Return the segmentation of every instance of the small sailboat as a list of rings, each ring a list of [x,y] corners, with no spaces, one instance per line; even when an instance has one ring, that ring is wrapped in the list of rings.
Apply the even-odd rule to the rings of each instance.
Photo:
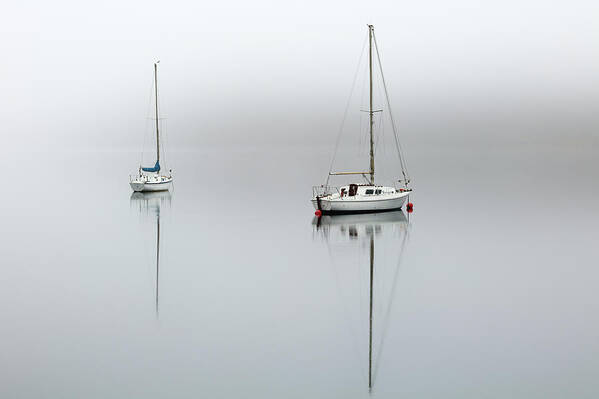
[[[332,163],[328,174],[326,184],[313,187],[312,202],[317,214],[361,213],[399,210],[409,198],[412,191],[408,186],[410,180],[408,176],[405,162],[397,136],[395,124],[391,112],[387,90],[380,62],[380,58],[373,25],[368,25],[368,35],[369,51],[368,55],[369,77],[369,126],[370,163],[368,171],[354,172],[332,172]],[[397,181],[404,184],[400,187],[379,185],[375,183],[375,149],[374,126],[374,113],[382,111],[373,109],[373,44],[376,51],[382,84],[384,88],[385,98],[389,112],[398,156],[400,162],[403,179]],[[365,181],[361,183],[354,183],[339,187],[330,187],[328,183],[331,176],[340,176],[342,175],[361,175]]]
[[[155,105],[155,117],[156,139],[156,161],[153,167],[146,167],[140,166],[139,169],[138,174],[130,177],[130,186],[134,192],[141,192],[164,191],[169,190],[173,180],[170,169],[168,175],[161,174],[160,157],[160,143],[159,120],[158,97],[158,90],[157,69],[158,61],[154,65],[154,83]]]

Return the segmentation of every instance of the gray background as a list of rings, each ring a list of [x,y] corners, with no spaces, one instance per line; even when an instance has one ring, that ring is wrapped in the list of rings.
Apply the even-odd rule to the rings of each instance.
[[[595,398],[598,394],[599,325],[597,224],[599,109],[597,5],[591,2],[481,2],[252,3],[42,2],[6,5],[0,17],[0,80],[1,160],[4,179],[0,236],[0,396],[9,398],[252,397],[292,397]],[[376,284],[388,287],[375,297],[375,387],[368,393],[366,367],[367,246],[361,239],[342,249],[322,237],[312,224],[311,186],[323,182],[368,22],[375,25],[393,104],[413,181],[415,210],[408,223],[409,236],[401,260],[395,251],[402,239],[384,229],[377,239]],[[151,162],[151,63],[160,58],[161,95],[168,164],[176,175],[171,200],[161,204],[160,313],[155,313],[155,208],[148,209],[131,197],[127,176],[138,168],[142,143]]]

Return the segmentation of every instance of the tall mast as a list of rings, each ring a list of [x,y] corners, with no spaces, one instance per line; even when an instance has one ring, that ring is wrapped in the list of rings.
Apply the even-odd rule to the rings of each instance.
[[[157,72],[157,64],[161,61],[157,61],[154,65],[155,95],[155,110],[156,132],[156,141],[157,161],[161,160],[160,159],[160,155],[159,132],[159,124],[158,101],[158,95]]]
[[[368,25],[369,33],[369,107],[370,129],[370,180],[371,184],[375,185],[374,176],[375,169],[374,152],[374,147],[373,128],[374,122],[373,99],[373,79],[372,66],[373,64],[372,49],[373,25]]]

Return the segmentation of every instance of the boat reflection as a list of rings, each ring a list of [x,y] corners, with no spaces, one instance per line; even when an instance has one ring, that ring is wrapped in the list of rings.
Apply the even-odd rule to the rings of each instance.
[[[146,220],[155,220],[156,230],[155,253],[156,274],[155,279],[155,304],[156,318],[159,314],[159,287],[160,253],[160,249],[161,227],[160,222],[162,209],[171,208],[171,193],[168,191],[160,191],[158,192],[133,192],[130,198],[130,204],[132,208],[136,208],[140,216]]]
[[[372,389],[377,370],[373,365],[381,355],[397,282],[397,276],[407,241],[410,226],[405,214],[400,211],[382,213],[346,215],[330,215],[313,218],[315,236],[327,242],[332,263],[336,271],[337,283],[344,305],[355,302],[355,306],[345,306],[351,314],[357,310],[360,314],[349,324],[359,324],[357,331],[364,325],[368,324],[368,388]],[[368,280],[368,311],[361,310],[362,298],[366,290],[364,280]],[[375,313],[377,313],[379,335],[377,345],[373,344]],[[359,319],[367,313],[369,322]],[[348,286],[350,291],[343,295],[343,291],[348,291]],[[367,271],[368,277],[364,276]]]

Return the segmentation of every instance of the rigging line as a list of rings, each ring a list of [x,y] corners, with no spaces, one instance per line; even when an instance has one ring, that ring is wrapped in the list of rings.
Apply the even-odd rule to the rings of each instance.
[[[366,154],[370,150],[363,145],[369,142],[369,117],[366,116],[368,112],[360,112],[360,119],[358,135],[359,141],[359,146],[357,150],[357,154],[360,155]],[[366,89],[368,85],[366,83],[368,75],[367,73],[362,72],[362,76],[360,84],[361,90],[359,101],[359,109],[364,110],[368,108],[369,103]],[[364,67],[364,72],[366,71],[366,64]]]
[[[375,116],[374,125],[374,130],[382,132],[380,133],[382,134],[377,134],[375,138],[375,154],[378,154],[379,146],[379,144],[382,139],[382,144],[380,144],[381,151],[385,154],[384,149],[385,148],[384,143],[384,138],[382,137],[383,129],[382,119],[382,115],[378,116],[378,121]]]
[[[164,117],[165,118],[160,118],[160,136],[161,140],[160,144],[161,156],[163,160],[164,169],[166,170],[169,163],[169,157],[167,156],[166,149],[168,146],[167,139],[168,141],[168,118]],[[162,95],[159,98],[159,106],[162,114],[165,115],[168,113],[163,110]]]
[[[378,113],[378,126],[377,131],[381,132],[377,136],[381,141],[382,143],[380,148],[384,156],[386,156],[386,148],[385,125],[384,116],[383,118],[384,113],[383,109],[384,105],[382,103],[379,107],[377,104],[377,109],[381,108],[381,112]],[[376,79],[376,86],[379,93],[383,91],[381,88],[381,83],[379,79]]]
[[[384,119],[382,113],[380,113],[379,120],[379,124],[380,134],[379,136],[382,141],[382,145],[381,150],[385,159],[387,158],[387,147],[385,144],[385,138],[386,140],[385,131],[385,126]]]
[[[377,41],[373,31],[373,36],[376,50],[378,63],[385,94],[385,96],[389,110],[390,118],[394,134],[395,142],[399,157],[403,175],[405,180],[404,184],[407,185],[409,181],[408,173],[406,164],[404,158],[402,154],[402,150],[401,145],[397,136],[397,131],[395,122],[392,113],[387,87],[384,76]]]
[[[358,132],[360,140],[357,154],[370,156],[370,119],[368,111],[369,107],[369,85],[368,81],[369,75],[367,72],[366,62],[362,74],[361,87],[362,91],[359,99],[360,119],[359,132]]]
[[[170,158],[167,154],[166,150],[169,146],[170,141],[169,140],[168,117],[163,117],[165,118],[160,118],[160,142],[161,156],[163,161],[161,166],[166,170],[168,167]],[[162,111],[163,107],[160,95],[159,100],[159,109]],[[161,111],[163,114],[167,114],[167,112]]]
[[[163,122],[161,124],[161,146],[162,156],[164,161],[165,169],[166,170],[170,168],[170,157],[166,150],[168,148],[170,148],[170,138],[169,127],[168,122],[169,122],[168,118],[163,118]],[[167,114],[166,112],[163,113]],[[161,104],[162,106],[162,101]]]
[[[353,81],[349,97],[347,101],[343,116],[342,122],[338,132],[336,140],[335,147],[331,161],[329,170],[326,181],[325,186],[328,186],[330,176],[337,153],[340,140],[341,134],[343,130],[348,111],[355,87],[358,74],[364,53],[366,43],[368,36],[366,36],[364,40],[358,63],[356,70],[354,74]]]
[[[161,117],[162,114],[164,114],[162,105],[161,100],[162,98],[161,93],[157,93],[157,103],[158,111],[159,113],[155,116],[159,119],[157,122],[159,126],[159,138],[160,152],[162,160],[161,171],[163,166],[166,165],[166,159],[164,156],[164,143],[163,141],[165,132],[164,131],[164,118]]]
[[[161,136],[161,155],[163,162],[160,168],[167,169],[168,162],[169,158],[167,157],[165,149],[166,145],[166,122],[162,123],[161,124],[161,131],[162,129]]]
[[[168,160],[167,158],[165,149],[166,145],[167,124],[166,120],[162,122],[161,123],[161,149],[162,157],[164,161],[165,169],[167,164],[168,166]]]
[[[167,154],[165,149],[169,147],[169,141],[168,118],[164,117],[159,119],[161,119],[160,123],[161,151],[162,157],[164,162],[163,163],[166,170],[169,163],[170,158]],[[159,109],[163,111],[160,112],[164,115],[168,115],[168,109],[164,110],[162,100],[162,96],[159,96]]]
[[[146,116],[145,128],[144,126],[143,135],[143,144],[140,156],[140,165],[143,165],[143,155],[144,153],[147,140],[147,134],[149,123],[150,118]],[[154,87],[154,82],[152,79],[148,101],[148,105],[146,109],[149,110],[151,109],[152,95]]]

